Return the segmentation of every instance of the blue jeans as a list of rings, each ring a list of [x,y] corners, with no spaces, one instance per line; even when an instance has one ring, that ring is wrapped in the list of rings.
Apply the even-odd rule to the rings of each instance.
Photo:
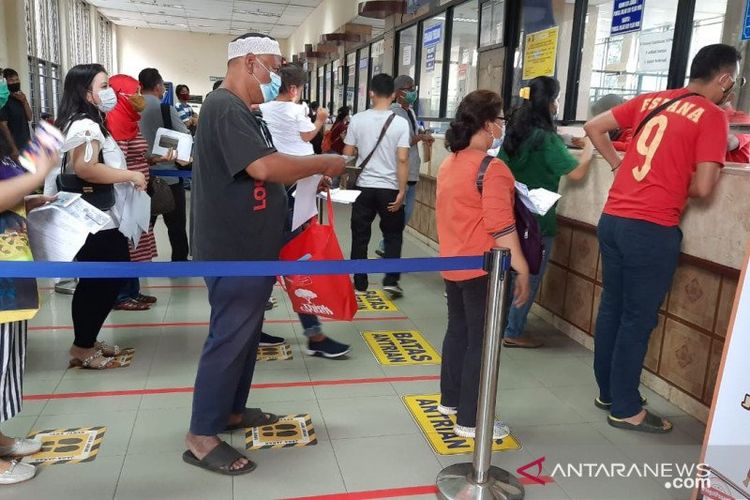
[[[413,212],[415,202],[416,194],[416,183],[407,186],[404,205],[405,215],[404,225],[407,225]],[[378,249],[384,253],[385,249],[385,240],[381,239],[379,243]]]
[[[126,278],[128,279],[123,279],[124,283],[123,287],[121,289],[117,298],[118,303],[129,299],[137,297],[140,293],[140,283],[138,278]]]
[[[594,369],[602,402],[612,402],[611,416],[618,418],[627,418],[638,414],[642,408],[638,389],[643,364],[651,334],[658,323],[658,311],[670,287],[677,265],[681,247],[682,233],[678,226],[667,227],[643,221],[612,216],[604,214],[599,221],[598,234],[603,266],[603,290],[595,331],[595,352]]]
[[[554,236],[543,236],[544,253],[542,263],[538,274],[530,276],[530,297],[526,304],[520,307],[511,306],[509,312],[507,324],[504,333],[504,338],[513,339],[521,337],[525,329],[529,312],[533,304],[536,297],[546,269],[554,242]],[[512,298],[512,292],[515,280],[515,273],[511,273],[510,288]]]
[[[300,313],[298,316],[301,324],[304,330],[304,335],[309,338],[318,335],[322,333],[322,326],[320,321],[318,317],[314,315]]]

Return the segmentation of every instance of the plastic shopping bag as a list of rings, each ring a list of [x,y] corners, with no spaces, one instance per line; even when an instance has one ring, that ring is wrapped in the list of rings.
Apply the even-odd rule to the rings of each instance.
[[[341,275],[294,275],[284,276],[282,281],[292,304],[295,312],[320,316],[338,320],[351,321],[357,311],[357,304],[352,283],[348,274]],[[333,206],[329,195],[327,202],[328,224],[321,224],[313,217],[308,227],[284,246],[280,254],[280,259],[285,261],[304,260],[316,261],[325,260],[343,260],[343,255],[334,230],[334,221]]]

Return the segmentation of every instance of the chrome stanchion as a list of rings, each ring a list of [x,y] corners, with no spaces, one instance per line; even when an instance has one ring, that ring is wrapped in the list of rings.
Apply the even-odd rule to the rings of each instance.
[[[502,335],[502,330],[507,318],[508,306],[507,302],[510,264],[510,251],[505,248],[495,248],[485,254],[485,268],[489,273],[488,299],[486,309],[485,328],[478,403],[475,446],[473,463],[454,464],[442,470],[437,476],[437,487],[440,498],[451,500],[473,500],[486,499],[519,500],[524,498],[524,488],[516,478],[507,471],[491,465],[494,421]]]

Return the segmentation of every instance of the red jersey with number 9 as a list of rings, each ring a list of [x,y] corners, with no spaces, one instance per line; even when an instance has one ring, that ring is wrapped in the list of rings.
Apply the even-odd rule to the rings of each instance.
[[[616,175],[603,213],[620,217],[642,220],[665,226],[674,226],[678,225],[688,197],[689,186],[697,164],[703,162],[714,162],[723,166],[727,149],[728,133],[728,121],[724,112],[716,105],[702,96],[691,96],[677,101],[651,119],[631,141]],[[621,130],[629,127],[635,130],[644,118],[656,107],[690,91],[684,88],[641,95],[611,110]]]

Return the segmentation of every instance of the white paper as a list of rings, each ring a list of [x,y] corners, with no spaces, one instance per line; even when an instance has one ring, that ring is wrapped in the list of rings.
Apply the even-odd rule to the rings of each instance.
[[[295,200],[294,204],[292,226],[292,232],[318,214],[316,202],[316,194],[322,175],[314,175],[300,180],[296,183],[296,189],[294,195]]]
[[[158,156],[166,156],[170,149],[177,151],[177,160],[186,162],[190,161],[193,143],[193,137],[189,134],[178,132],[164,128],[158,128],[156,134],[152,154]]]
[[[348,205],[353,204],[354,202],[361,193],[361,191],[357,190],[344,190],[337,188],[330,190],[331,199],[333,203],[347,204]],[[320,193],[318,196],[323,199],[327,197],[326,193]]]
[[[524,204],[532,213],[544,216],[555,204],[561,198],[560,194],[541,188],[529,190],[527,186],[519,182],[515,182],[515,186],[520,198]]]
[[[147,232],[149,228],[151,204],[151,198],[144,192],[130,189],[125,197],[125,200],[122,207],[122,215],[119,227],[120,232],[137,248],[138,244],[143,233]]]
[[[82,199],[80,194],[74,193],[60,192],[57,200],[32,211],[28,215],[30,244],[35,260],[44,261],[61,261],[68,262],[73,260],[85,242],[89,234],[94,234],[111,222],[111,217]]]
[[[403,47],[402,54],[402,65],[405,66],[409,66],[411,63],[411,52],[412,48],[410,45],[406,45]]]

